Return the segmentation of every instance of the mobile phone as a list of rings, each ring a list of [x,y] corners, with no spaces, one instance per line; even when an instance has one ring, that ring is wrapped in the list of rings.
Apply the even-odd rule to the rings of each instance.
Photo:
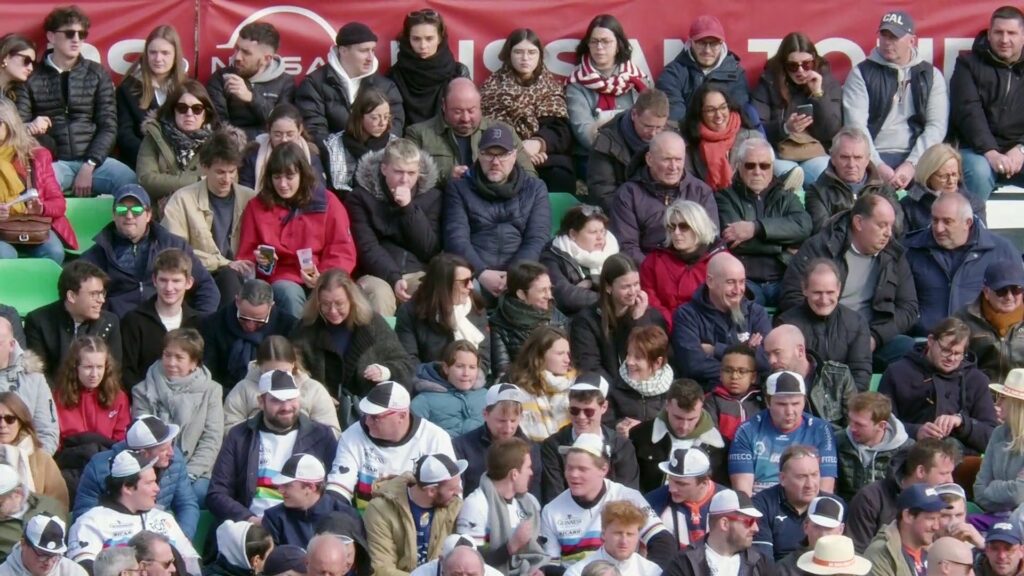
[[[260,255],[271,261],[276,260],[276,249],[274,246],[266,245],[259,245],[257,249]]]
[[[795,113],[799,115],[813,116],[814,109],[812,104],[804,104],[796,107]]]
[[[305,271],[315,269],[315,265],[311,248],[303,248],[296,251],[297,258],[298,258],[301,270]]]

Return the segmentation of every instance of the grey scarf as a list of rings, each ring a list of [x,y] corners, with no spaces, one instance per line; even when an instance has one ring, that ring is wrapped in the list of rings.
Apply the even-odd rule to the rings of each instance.
[[[486,474],[481,477],[480,486],[488,504],[488,526],[490,530],[490,547],[506,546],[512,535],[510,520],[508,514],[507,502],[498,492]],[[510,557],[507,563],[495,567],[507,576],[527,576],[534,570],[547,564],[550,560],[535,537],[524,549]],[[540,518],[541,510],[535,498],[528,495],[515,496],[527,516],[521,522],[532,522],[535,535],[540,535]]]

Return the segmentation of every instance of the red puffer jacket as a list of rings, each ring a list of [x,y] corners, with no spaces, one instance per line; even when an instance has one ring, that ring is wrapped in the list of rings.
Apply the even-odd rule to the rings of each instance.
[[[310,201],[304,208],[292,209],[276,204],[269,206],[258,197],[249,202],[242,214],[238,258],[255,262],[255,252],[260,244],[275,247],[278,260],[270,276],[257,271],[257,277],[272,283],[279,280],[287,280],[303,285],[297,253],[302,248],[311,248],[316,269],[321,273],[331,268],[341,268],[351,273],[356,263],[356,251],[350,229],[350,221],[346,210],[339,200],[319,184],[314,190]]]
[[[641,287],[647,293],[650,306],[660,311],[668,324],[668,333],[672,331],[672,318],[676,308],[689,302],[699,287],[705,282],[708,262],[715,255],[726,250],[722,244],[715,244],[701,257],[694,263],[688,263],[680,257],[676,251],[666,248],[658,249],[647,256],[641,265],[640,272]]]
[[[52,218],[51,228],[68,248],[77,249],[79,245],[76,234],[66,216],[66,202],[52,167],[52,155],[46,148],[37,147],[32,150],[33,183],[39,193],[43,208],[42,216]],[[16,170],[29,187],[26,168],[22,163],[15,161]]]

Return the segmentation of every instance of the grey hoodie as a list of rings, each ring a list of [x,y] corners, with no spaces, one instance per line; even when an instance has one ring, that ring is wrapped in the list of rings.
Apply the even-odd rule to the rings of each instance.
[[[274,55],[268,65],[261,71],[248,79],[251,84],[258,84],[268,82],[278,78],[285,73],[285,64],[280,56]]]
[[[51,455],[55,453],[59,442],[60,432],[52,394],[44,375],[44,364],[41,358],[32,352],[23,350],[16,342],[10,354],[10,361],[7,367],[0,370],[0,391],[14,391],[26,404],[31,414],[38,438],[44,450]]]
[[[909,154],[906,160],[915,165],[926,149],[942,142],[946,135],[949,112],[949,102],[946,82],[940,70],[933,67],[933,79],[927,107],[925,129],[910,146],[912,134],[908,121],[915,111],[912,98],[907,87],[905,96],[896,100],[872,143],[871,152],[872,160],[876,165],[881,162],[880,153],[892,153]],[[859,128],[868,133],[867,124],[869,112],[869,94],[859,67],[854,66],[849,75],[843,88],[843,110],[846,125]],[[875,47],[867,58],[880,65],[896,69],[900,86],[909,80],[909,69],[923,61],[916,47],[909,62],[901,66],[885,60]]]
[[[1021,472],[1024,468],[1024,454],[1009,449],[1013,433],[1005,423],[995,428],[989,440],[981,466],[974,485],[974,498],[977,504],[987,512],[1003,512],[1013,510],[1024,503],[1024,480],[1021,476]]]
[[[23,563],[21,556],[22,543],[15,544],[10,554],[0,567],[0,576],[32,576],[32,574]],[[65,557],[60,558],[45,576],[87,576],[87,572],[82,566],[70,559]]]
[[[901,447],[909,438],[903,423],[891,414],[882,441],[878,445],[871,447],[856,442],[850,432],[849,427],[845,431],[847,438],[851,444],[856,450],[862,465],[867,468],[874,466],[874,461],[879,452],[891,452]]]

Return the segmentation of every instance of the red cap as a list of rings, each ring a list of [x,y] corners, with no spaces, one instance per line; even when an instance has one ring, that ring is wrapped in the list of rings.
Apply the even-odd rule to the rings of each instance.
[[[694,42],[710,37],[713,37],[721,41],[725,41],[725,34],[724,29],[720,21],[715,17],[711,15],[701,15],[694,20],[691,25],[689,35],[689,41]]]

